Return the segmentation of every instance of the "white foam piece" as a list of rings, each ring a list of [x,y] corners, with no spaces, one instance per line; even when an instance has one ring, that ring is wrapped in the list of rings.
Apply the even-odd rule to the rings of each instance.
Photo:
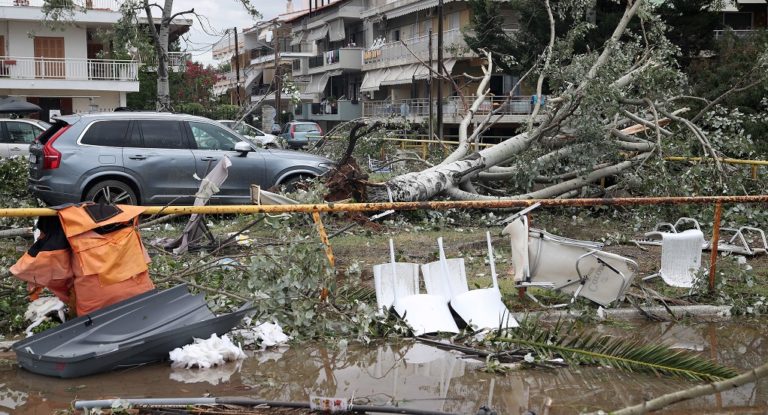
[[[194,367],[205,369],[222,365],[227,361],[243,360],[246,356],[240,346],[233,344],[226,334],[219,338],[214,332],[209,339],[194,339],[194,343],[172,350],[169,355],[173,367],[179,367],[190,368]]]

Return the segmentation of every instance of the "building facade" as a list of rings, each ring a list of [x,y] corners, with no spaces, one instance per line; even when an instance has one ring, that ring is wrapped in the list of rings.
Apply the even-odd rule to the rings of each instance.
[[[0,95],[20,97],[41,106],[40,118],[46,120],[52,115],[85,112],[110,111],[126,105],[127,94],[139,91],[138,70],[153,70],[151,62],[143,66],[138,56],[126,60],[108,59],[110,45],[100,39],[98,32],[115,24],[121,17],[119,0],[74,0],[77,6],[85,8],[85,12],[78,11],[73,14],[71,23],[63,23],[60,28],[52,29],[41,23],[45,17],[42,11],[43,0],[0,0]],[[170,53],[170,70],[183,70],[188,55],[181,53]],[[176,19],[173,26],[174,37],[186,31],[192,22],[184,19]]]

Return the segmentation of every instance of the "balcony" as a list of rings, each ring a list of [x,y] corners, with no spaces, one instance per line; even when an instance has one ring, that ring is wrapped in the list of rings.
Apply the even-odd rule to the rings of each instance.
[[[126,60],[88,59],[66,58],[61,59],[53,58],[43,58],[4,56],[0,58],[0,84],[1,88],[22,89],[57,89],[121,91],[138,92],[138,62]]]
[[[363,102],[362,116],[374,118],[402,118],[416,122],[428,121],[431,100],[424,98],[416,99],[371,101]],[[500,116],[499,123],[521,123],[527,121],[532,111],[531,101],[531,96],[521,96],[513,98],[506,102],[506,97],[489,97],[481,104],[474,118],[485,118],[491,111],[495,111],[495,115]],[[466,114],[461,101],[455,98],[446,98],[443,105],[443,113],[445,122],[449,124],[458,124]],[[437,114],[436,103],[432,102],[433,114]],[[470,100],[466,104],[471,105]]]
[[[393,42],[387,43],[376,49],[364,51],[362,70],[366,71],[374,69],[403,65],[429,61],[429,35],[424,35],[411,38],[404,41],[408,48],[403,46],[402,42]],[[471,51],[464,40],[464,36],[460,29],[444,31],[443,40],[444,58],[467,58],[476,57],[475,53]],[[437,34],[433,32],[432,45],[433,60],[437,58],[438,47],[437,42]]]
[[[75,5],[90,10],[99,10],[118,11],[120,7],[120,2],[117,0],[70,0]],[[42,7],[45,0],[0,0],[0,6],[38,7]]]
[[[349,121],[355,119],[360,118],[362,114],[362,106],[358,101],[342,100],[338,100],[336,103],[330,106],[330,112],[328,107],[324,108],[320,103],[302,103],[301,118],[316,121]]]
[[[184,52],[168,52],[168,69],[169,71],[178,73],[186,71],[186,63],[191,60],[191,54]],[[157,68],[157,58],[155,54],[148,56],[144,62],[144,69],[149,72],[156,72]]]
[[[363,48],[342,48],[325,52],[320,55],[309,57],[307,74],[315,74],[335,70],[341,70],[345,72],[362,71],[362,60]]]

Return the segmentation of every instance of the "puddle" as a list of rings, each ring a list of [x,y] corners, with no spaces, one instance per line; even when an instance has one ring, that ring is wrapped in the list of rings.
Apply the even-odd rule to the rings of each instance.
[[[173,369],[164,363],[84,378],[64,380],[35,375],[8,364],[0,365],[0,414],[49,414],[69,407],[74,399],[157,397],[247,396],[261,399],[284,401],[308,401],[310,395],[352,397],[358,402],[372,405],[395,404],[405,407],[474,415],[481,405],[488,405],[501,414],[521,414],[529,410],[543,415],[545,401],[552,399],[549,415],[570,414],[599,409],[614,410],[669,392],[693,386],[690,382],[639,374],[630,374],[606,368],[585,367],[572,369],[514,371],[506,375],[492,375],[479,371],[482,362],[411,341],[366,346],[352,345],[345,348],[326,348],[316,344],[296,346],[280,351],[254,352],[246,361],[207,371]],[[649,341],[662,341],[698,352],[741,370],[761,365],[768,354],[768,333],[763,329],[768,320],[753,322],[734,322],[688,325],[665,323],[647,324],[629,329],[601,327],[601,331],[627,335],[638,335]],[[768,379],[736,389],[672,406],[667,412],[679,414],[726,413],[768,414]]]

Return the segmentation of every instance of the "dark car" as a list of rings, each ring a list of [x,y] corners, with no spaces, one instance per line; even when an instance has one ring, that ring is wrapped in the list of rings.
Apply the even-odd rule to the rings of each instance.
[[[285,142],[287,147],[293,149],[301,149],[309,144],[313,144],[320,140],[323,134],[322,129],[316,122],[308,121],[291,121],[293,122],[286,123],[280,136]]]
[[[232,161],[228,177],[217,194],[211,199],[212,203],[250,204],[250,184],[257,184],[265,188],[323,174],[331,164],[331,160],[299,152],[258,148],[247,140],[216,122],[202,117],[165,113],[118,112],[67,116],[61,117],[30,146],[29,175],[29,186],[32,193],[50,205],[90,200],[115,203],[152,205],[189,204],[193,201],[202,177],[225,155]]]

